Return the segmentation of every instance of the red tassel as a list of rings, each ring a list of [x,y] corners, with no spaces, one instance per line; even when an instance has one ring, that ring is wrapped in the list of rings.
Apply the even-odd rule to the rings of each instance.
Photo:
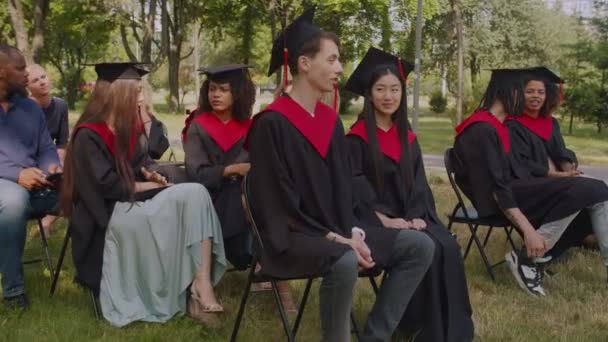
[[[398,68],[401,76],[404,83],[405,84],[407,85],[407,80],[403,67],[402,63],[402,59],[400,58],[398,58]]]
[[[283,36],[284,43],[283,56],[284,60],[283,65],[284,71],[283,69],[283,74],[285,90],[287,89],[289,83],[288,80],[288,52],[286,38],[286,34],[284,31]]]
[[[338,107],[339,93],[338,84],[335,84],[334,87],[334,91],[333,108],[336,113],[338,111]]]

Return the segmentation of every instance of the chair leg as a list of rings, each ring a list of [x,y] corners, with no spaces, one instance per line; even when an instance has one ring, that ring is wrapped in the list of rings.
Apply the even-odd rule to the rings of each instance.
[[[307,280],[307,282],[301,301],[296,318],[292,331],[292,334],[294,338],[297,334],[298,329],[306,306],[313,280],[312,278]]]
[[[237,316],[233,329],[230,340],[232,342],[236,341],[237,336],[243,316],[246,305],[250,292],[251,284],[253,283],[253,279],[255,270],[255,264],[252,264],[248,277],[247,283],[242,297]]]
[[[355,336],[357,341],[361,341],[361,337],[357,322],[353,313],[351,309],[350,319],[351,319],[351,329]]]
[[[377,295],[379,290],[378,284],[373,276],[370,276],[369,279],[371,285],[375,295]],[[382,281],[383,282],[384,280],[384,275]]]
[[[476,245],[488,272],[493,282],[494,280],[495,282],[495,277],[492,269],[492,265],[490,263],[486,254],[485,255],[485,250],[482,244],[478,238],[476,234],[476,229],[477,231],[478,226],[475,226],[474,229],[469,225],[473,232],[471,239],[475,242]]]
[[[53,264],[49,248],[47,239],[44,232],[42,221],[43,220],[39,219],[37,221],[43,247],[47,262],[47,265],[52,276],[54,273],[53,268]]]
[[[95,316],[97,320],[100,320],[102,315],[101,313],[101,309],[99,304],[98,299],[95,295],[93,291],[89,289],[89,292],[92,302]]]
[[[488,231],[484,240],[483,247],[484,245],[484,249],[487,245],[487,243],[492,232],[494,227],[493,226],[489,226]]]
[[[511,226],[509,230],[509,227],[506,226],[502,228],[506,231],[505,232],[507,240],[510,244],[513,249],[513,250],[517,250],[517,249],[514,242],[512,238],[512,233],[514,228],[512,227]]]
[[[63,244],[57,264],[55,268],[55,272],[52,276],[52,282],[50,292],[50,296],[52,297],[55,291],[57,283],[60,273],[67,248],[69,241],[71,237],[70,233],[70,227],[68,224],[68,227],[66,231],[66,233]]]
[[[471,237],[468,242],[465,251],[463,258],[464,259],[466,259],[470,251],[470,249],[474,240],[473,237],[476,237],[476,234],[478,227],[479,226],[475,225],[467,224],[469,228],[471,233]]]
[[[287,342],[293,342],[294,340],[289,324],[288,318],[282,303],[281,300],[277,285],[277,281],[271,278],[272,290],[276,304],[279,310],[284,330],[287,337]]]

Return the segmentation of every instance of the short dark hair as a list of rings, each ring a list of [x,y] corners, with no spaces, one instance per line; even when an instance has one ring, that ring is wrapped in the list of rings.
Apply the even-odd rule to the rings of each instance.
[[[7,55],[5,56],[10,56],[14,54],[15,53],[21,54],[21,51],[17,48],[11,45],[9,45],[4,43],[0,43],[0,53]]]
[[[539,116],[546,117],[558,108],[560,100],[560,95],[558,86],[555,83],[551,82],[544,78],[533,74],[528,74],[524,76],[524,81],[523,83],[525,91],[525,86],[531,81],[537,81],[542,82],[545,86],[545,93],[546,95],[545,100],[539,112]]]
[[[297,54],[292,55],[288,57],[288,65],[292,76],[296,76],[298,73],[298,60],[300,56],[305,56],[310,58],[314,58],[321,48],[321,44],[322,40],[330,40],[334,42],[337,46],[340,46],[340,42],[339,38],[335,33],[331,32],[324,31],[320,31],[304,43]]]
[[[210,103],[208,94],[211,81],[220,84],[229,84],[233,98],[232,113],[233,118],[239,121],[244,121],[252,116],[252,109],[255,102],[255,87],[247,70],[243,70],[243,74],[236,72],[214,75],[209,75],[201,87],[199,95],[199,107],[197,115],[206,112],[212,112],[212,107]]]

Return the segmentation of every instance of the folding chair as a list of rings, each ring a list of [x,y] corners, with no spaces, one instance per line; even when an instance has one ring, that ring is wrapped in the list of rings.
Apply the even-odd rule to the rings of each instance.
[[[56,289],[57,282],[60,274],[63,262],[67,249],[69,243],[71,239],[71,225],[68,225],[59,258],[54,273],[51,271],[52,278],[52,282],[50,292],[50,297],[53,296]],[[92,289],[82,284],[78,284],[88,290],[92,303],[94,312],[96,319],[100,319],[102,315],[98,296]]]
[[[171,141],[168,134],[168,130],[167,126],[163,123],[161,121],[161,125],[163,133],[163,134],[167,139],[169,142],[169,149],[170,155],[169,153],[168,161],[175,162],[177,162],[177,158],[171,145]]]
[[[517,249],[512,238],[513,227],[509,221],[503,215],[487,217],[479,217],[477,210],[472,206],[467,207],[458,186],[455,181],[454,170],[453,149],[449,148],[445,151],[444,158],[444,165],[452,188],[457,198],[457,203],[451,213],[447,215],[449,219],[447,228],[450,232],[453,223],[465,224],[469,228],[471,235],[464,253],[464,260],[468,255],[473,243],[475,243],[484,263],[487,271],[494,282],[495,278],[493,268],[503,263],[504,260],[494,264],[490,263],[486,253],[485,248],[492,232],[496,228],[502,228],[506,234],[506,238],[513,249]],[[486,226],[488,229],[482,245],[477,235],[478,228]]]
[[[42,220],[47,214],[45,213],[37,213],[29,216],[29,220],[35,220],[37,224],[45,256],[47,265],[52,276],[53,272],[53,264],[47,238],[45,235],[43,227]],[[23,261],[23,264],[28,264],[37,263],[45,260],[41,258],[37,258],[39,259],[35,259]]]
[[[251,284],[263,282],[270,282],[272,286],[272,290],[275,302],[279,312],[286,337],[289,342],[295,341],[295,339],[309,295],[311,286],[314,279],[322,276],[321,274],[309,277],[281,278],[272,277],[263,274],[263,270],[256,274],[255,267],[260,261],[260,256],[264,250],[264,246],[258,228],[251,211],[248,182],[248,176],[245,176],[241,184],[242,190],[242,194],[241,198],[246,217],[249,222],[254,244],[252,261],[247,281],[239,308],[237,316],[230,340],[232,342],[236,340],[247,302],[249,297]],[[278,291],[277,282],[285,280],[306,280],[306,286],[300,303],[295,321],[291,329],[290,324],[288,319]]]

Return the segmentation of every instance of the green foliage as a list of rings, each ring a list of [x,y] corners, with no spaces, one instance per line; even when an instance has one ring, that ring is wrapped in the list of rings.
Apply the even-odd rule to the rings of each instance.
[[[47,21],[45,44],[42,54],[43,61],[48,61],[59,71],[60,77],[59,86],[71,109],[80,96],[78,86],[83,80],[82,75],[86,64],[97,62],[103,58],[107,58],[108,47],[114,28],[113,15],[109,15],[103,2],[99,1],[75,0],[66,0],[58,2],[51,2],[50,11]]]
[[[447,98],[445,98],[442,94],[440,90],[436,90],[431,93],[431,94],[429,102],[429,105],[432,111],[436,113],[444,113],[446,109],[447,105]]]

